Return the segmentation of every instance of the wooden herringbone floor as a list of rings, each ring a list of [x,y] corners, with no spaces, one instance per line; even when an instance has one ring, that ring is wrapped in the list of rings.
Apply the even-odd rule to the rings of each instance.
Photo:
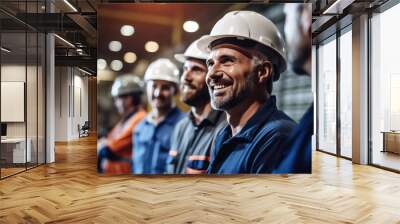
[[[368,166],[351,165],[351,162],[318,152],[313,153],[313,175],[294,175],[287,177],[276,175],[214,177],[135,177],[129,176],[103,177],[97,175],[95,166],[96,156],[96,145],[94,137],[67,144],[58,144],[56,149],[57,163],[40,167],[7,179],[0,181],[0,223],[178,223],[386,223],[400,223],[400,175]]]

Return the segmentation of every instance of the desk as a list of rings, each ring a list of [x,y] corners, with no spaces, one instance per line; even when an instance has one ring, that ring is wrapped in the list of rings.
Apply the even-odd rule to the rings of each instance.
[[[25,152],[25,138],[7,138],[5,139],[1,139],[1,150],[2,150],[1,154],[2,158],[6,160],[6,162],[13,163],[20,163],[31,162],[31,148],[32,142],[30,138],[27,138],[27,142],[26,153]],[[27,157],[27,161],[25,160]]]
[[[390,152],[398,154],[400,154],[400,131],[385,131],[380,133],[383,133],[383,152]]]

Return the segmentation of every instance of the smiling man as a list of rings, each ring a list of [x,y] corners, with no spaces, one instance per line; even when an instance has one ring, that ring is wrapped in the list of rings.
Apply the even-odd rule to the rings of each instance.
[[[271,95],[273,82],[279,79],[280,73],[286,70],[286,64],[284,42],[278,30],[272,22],[260,14],[250,11],[234,11],[227,14],[215,24],[210,34],[199,41],[199,48],[211,50],[207,61],[208,71],[206,80],[211,98],[211,104],[214,109],[225,111],[229,125],[223,129],[217,134],[214,146],[211,153],[211,162],[207,173],[226,174],[253,173],[271,173],[281,157],[283,143],[288,140],[289,135],[296,123],[276,107],[276,97]]]
[[[183,174],[199,174],[206,173],[210,160],[210,152],[216,134],[222,127],[226,125],[226,121],[225,114],[221,111],[212,110],[210,103],[210,99],[207,86],[205,82],[207,71],[206,62],[207,54],[199,50],[197,46],[197,41],[194,41],[183,54],[176,54],[175,57],[179,62],[183,63],[183,72],[181,76],[181,100],[185,103],[190,106],[190,111],[188,115],[178,123],[174,131],[171,141],[170,159],[168,169],[168,173]]]
[[[148,115],[136,128],[134,134],[133,174],[162,174],[166,172],[167,160],[170,149],[170,142],[171,134],[176,124],[185,115],[175,105],[173,98],[178,92],[179,78],[179,70],[169,59],[161,58],[150,64],[145,73],[144,78],[146,82],[147,94],[152,110]]]

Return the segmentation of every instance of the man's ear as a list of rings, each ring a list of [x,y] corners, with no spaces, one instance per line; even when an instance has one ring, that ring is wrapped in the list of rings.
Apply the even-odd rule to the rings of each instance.
[[[268,61],[263,61],[262,64],[259,65],[257,69],[258,82],[261,84],[262,83],[266,83],[268,80],[273,78],[272,76],[273,68],[272,63]]]

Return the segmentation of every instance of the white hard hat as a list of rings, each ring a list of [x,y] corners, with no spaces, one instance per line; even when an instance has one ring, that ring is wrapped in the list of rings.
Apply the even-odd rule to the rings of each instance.
[[[121,75],[116,78],[112,86],[111,91],[111,95],[114,97],[130,94],[135,93],[142,93],[143,91],[142,85],[143,86],[142,82],[139,77],[132,74],[124,74],[126,75]]]
[[[166,58],[160,58],[150,64],[147,69],[144,76],[144,79],[146,82],[150,80],[162,80],[169,81],[174,83],[179,84],[179,70],[176,65]]]
[[[183,54],[175,54],[174,56],[176,60],[182,63],[184,63],[186,59],[191,58],[199,59],[202,60],[206,60],[208,56],[208,55],[207,51],[203,51],[199,49],[197,44],[199,40],[198,38],[196,41],[192,42]]]
[[[224,15],[214,26],[210,34],[199,40],[198,45],[199,49],[205,51],[211,51],[212,43],[217,40],[221,40],[227,38],[235,38],[238,40],[250,40],[263,46],[262,53],[266,55],[276,67],[278,74],[284,72],[287,66],[285,55],[286,57],[285,43],[281,34],[275,25],[268,19],[262,15],[252,11],[233,11]]]

